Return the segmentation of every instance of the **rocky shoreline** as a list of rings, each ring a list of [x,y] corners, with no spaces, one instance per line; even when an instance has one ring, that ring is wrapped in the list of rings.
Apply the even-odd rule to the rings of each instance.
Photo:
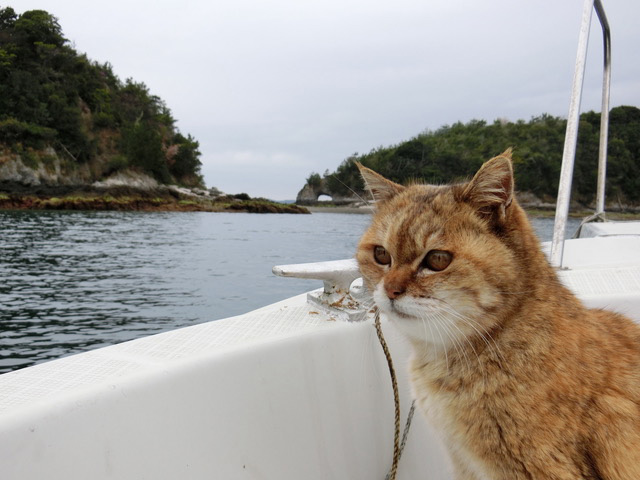
[[[100,159],[80,165],[70,165],[50,147],[41,151],[32,151],[29,155],[19,155],[0,145],[0,209],[25,210],[104,210],[131,211],[197,211],[220,212],[275,213],[310,213],[306,208],[295,205],[283,204],[260,198],[251,198],[246,194],[230,195],[213,188],[188,188],[183,186],[162,184],[142,171],[129,168],[104,176],[104,161]]]
[[[128,186],[97,187],[93,186],[42,186],[25,188],[19,187],[7,188],[0,185],[0,209],[9,210],[87,210],[110,211],[168,211],[193,212],[198,211],[213,212],[279,213],[310,214],[306,208],[291,204],[283,204],[263,199],[254,199],[244,195],[215,195],[194,193],[187,189],[173,186],[163,186],[152,188],[136,188]]]

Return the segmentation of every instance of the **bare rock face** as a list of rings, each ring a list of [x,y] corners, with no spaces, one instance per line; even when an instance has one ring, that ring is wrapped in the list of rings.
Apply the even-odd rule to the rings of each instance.
[[[314,205],[319,203],[318,199],[321,195],[325,195],[331,197],[331,203],[344,205],[359,202],[358,197],[347,197],[339,193],[334,192],[329,188],[325,179],[322,179],[321,181],[314,185],[307,183],[298,193],[296,199],[296,204],[301,205]]]
[[[101,190],[123,187],[139,190],[148,191],[160,188],[158,182],[150,176],[143,173],[129,170],[118,171],[110,176],[99,181],[93,181],[91,167],[85,164],[66,168],[52,149],[47,155],[47,161],[28,162],[28,166],[20,155],[4,156],[0,159],[0,184],[5,189],[23,191],[37,191],[41,192],[52,191],[57,191],[62,188],[89,188]]]
[[[13,182],[28,185],[40,185],[42,182],[40,172],[32,169],[24,165],[19,157],[5,161],[0,166],[0,178],[7,182]]]
[[[298,192],[296,199],[296,204],[312,204],[318,201],[319,196],[323,194],[322,189],[313,186],[308,184],[304,184],[306,185]]]
[[[143,190],[150,190],[158,188],[159,185],[157,181],[144,173],[125,170],[116,173],[103,180],[95,182],[91,186],[99,188],[124,187],[128,187]]]
[[[9,155],[4,152],[0,152],[0,182],[7,184],[12,183],[25,186],[43,186],[85,184],[90,174],[88,166],[80,166],[69,171],[63,167],[63,163],[52,148],[47,148],[43,153],[46,161],[40,161],[38,160],[29,162],[28,159],[16,154]]]
[[[15,193],[53,194],[57,195],[74,190],[92,191],[98,193],[111,190],[118,191],[130,190],[144,192],[172,190],[181,195],[212,197],[223,195],[220,191],[214,188],[207,190],[195,188],[189,189],[171,185],[160,185],[154,178],[138,170],[126,168],[103,177],[106,163],[104,157],[80,164],[64,160],[64,156],[59,156],[53,148],[49,147],[35,153],[31,151],[24,154],[18,154],[5,149],[0,143],[0,190]]]

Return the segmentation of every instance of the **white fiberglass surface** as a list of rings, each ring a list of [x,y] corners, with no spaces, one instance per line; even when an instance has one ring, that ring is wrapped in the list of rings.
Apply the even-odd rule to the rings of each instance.
[[[114,354],[114,358],[140,362],[137,367],[122,365],[129,373],[90,379],[31,406],[17,407],[0,418],[0,467],[4,479],[134,478],[141,479],[209,478],[356,479],[384,478],[391,463],[393,431],[393,399],[388,371],[370,320],[353,324],[328,321],[326,316],[305,313],[320,322],[293,333],[271,335],[269,340],[227,343],[219,347],[202,347],[202,339],[193,341],[197,351],[169,358],[161,352],[172,349],[165,338],[154,346],[131,345]],[[430,473],[430,478],[441,480],[451,478],[443,447],[417,414],[397,478],[407,479]],[[407,413],[409,400],[405,371],[406,347],[393,330],[384,326],[396,363],[402,395],[402,412]],[[91,353],[58,361],[63,368]],[[265,320],[249,315],[244,318],[262,324]],[[294,315],[304,323],[299,311]],[[297,308],[281,305],[281,309]]]

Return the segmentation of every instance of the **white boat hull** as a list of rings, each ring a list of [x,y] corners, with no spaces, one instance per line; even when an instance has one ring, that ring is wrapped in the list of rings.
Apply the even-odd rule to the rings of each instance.
[[[0,392],[14,390],[16,403],[0,417],[0,469],[3,479],[175,479],[200,478],[361,479],[384,478],[391,464],[394,406],[387,365],[370,322],[354,323],[334,322],[318,317],[301,296],[280,304],[254,313],[171,332],[50,362],[0,377]],[[416,416],[398,478],[416,478],[420,472],[431,472],[430,479],[450,479],[446,455],[436,436],[429,431],[422,418]],[[390,328],[385,328],[398,365],[405,414],[409,401],[403,367],[405,347]],[[307,325],[282,323],[282,309],[313,318]],[[280,325],[275,329],[259,324],[270,319]],[[251,327],[261,338],[251,338]]]
[[[2,480],[79,479],[260,479],[384,479],[392,462],[394,405],[387,363],[379,346],[371,318],[361,322],[342,322],[301,295],[244,315],[173,331],[53,361],[0,376],[0,469]],[[640,236],[619,236],[566,241],[564,258],[567,268],[558,274],[589,306],[610,308],[625,313],[640,321]],[[413,422],[397,479],[451,479],[449,460],[440,441],[418,412]],[[407,346],[393,327],[382,322],[399,378],[403,418],[410,405],[410,391],[406,378]]]

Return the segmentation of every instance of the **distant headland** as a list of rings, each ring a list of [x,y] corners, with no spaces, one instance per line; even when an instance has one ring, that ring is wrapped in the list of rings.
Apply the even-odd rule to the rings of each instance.
[[[356,161],[399,183],[422,181],[433,184],[440,184],[466,180],[483,162],[512,146],[516,183],[521,203],[535,209],[555,209],[556,195],[561,166],[566,119],[545,114],[526,120],[513,121],[501,119],[493,121],[475,120],[443,126],[434,131],[427,130],[408,140],[395,145],[377,148],[365,154],[355,153],[344,160],[334,172],[311,173],[298,194],[296,203],[308,206],[326,205],[322,198],[334,205],[340,206],[363,203],[368,197],[356,165]],[[634,106],[618,106],[611,110],[610,115],[606,194],[607,210],[638,212],[640,204],[640,109]],[[600,113],[586,112],[581,115],[572,191],[572,209],[587,210],[594,205],[597,179]]]
[[[0,208],[207,211],[242,211],[264,213],[309,213],[304,208],[251,198],[246,194],[226,195],[214,188],[207,189],[202,181],[199,142],[189,134],[183,135],[176,126],[177,122],[162,99],[150,93],[145,84],[129,78],[123,82],[114,74],[110,63],[100,64],[75,51],[64,36],[57,18],[44,10],[30,10],[18,15],[10,6],[0,10]]]

